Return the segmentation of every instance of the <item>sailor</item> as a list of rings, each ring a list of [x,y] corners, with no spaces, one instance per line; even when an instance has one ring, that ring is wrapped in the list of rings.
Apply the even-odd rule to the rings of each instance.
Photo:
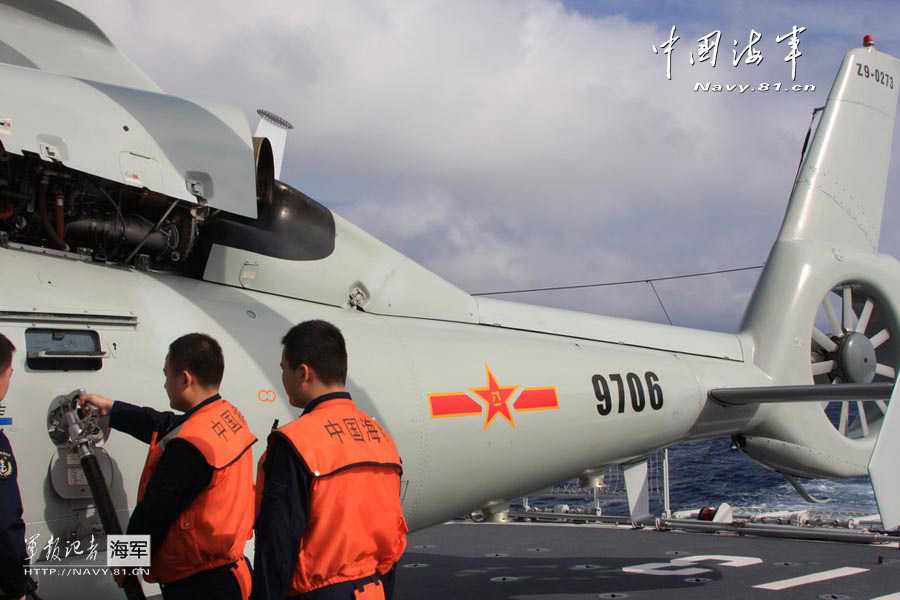
[[[284,337],[281,364],[283,384],[291,405],[304,410],[299,418],[272,433],[258,470],[256,536],[252,599],[302,598],[319,600],[350,599],[378,600],[392,597],[395,564],[405,550],[407,529],[400,501],[401,460],[391,438],[376,420],[358,409],[346,389],[347,357],[344,338],[337,327],[322,320],[304,322],[292,328]]]
[[[0,429],[0,598],[12,598],[19,599],[25,597],[27,578],[23,567],[28,564],[25,542],[25,525],[22,518],[23,510],[17,479],[17,466],[11,445],[4,432]],[[13,371],[12,360],[15,347],[4,335],[0,334],[0,403],[5,398]]]
[[[110,414],[110,426],[151,445],[139,485],[138,500],[127,528],[127,534],[150,534],[151,566],[147,581],[160,582],[164,599],[247,599],[251,581],[248,562],[243,555],[245,541],[252,536],[253,510],[253,465],[250,447],[256,440],[239,410],[219,395],[224,368],[223,354],[218,342],[206,334],[192,333],[179,338],[171,344],[164,363],[165,387],[172,408],[184,413],[161,412],[92,394],[83,395],[80,400],[98,407],[101,415]]]

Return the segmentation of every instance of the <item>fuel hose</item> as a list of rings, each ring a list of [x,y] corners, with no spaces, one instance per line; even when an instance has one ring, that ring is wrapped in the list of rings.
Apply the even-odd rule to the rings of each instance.
[[[80,463],[86,478],[105,532],[109,535],[122,535],[122,530],[114,506],[96,455],[93,450],[93,446],[88,437],[84,432],[75,402],[78,396],[73,396],[73,408],[65,412],[62,419],[67,430],[70,443],[77,448],[80,459]],[[136,575],[131,574],[126,576],[123,587],[128,600],[146,600],[141,584]]]
[[[105,532],[109,535],[122,535],[122,531],[120,523],[116,515],[115,509],[96,456],[91,450],[81,456],[80,463],[88,483]],[[123,587],[128,600],[146,600],[139,580],[133,573],[126,577]]]

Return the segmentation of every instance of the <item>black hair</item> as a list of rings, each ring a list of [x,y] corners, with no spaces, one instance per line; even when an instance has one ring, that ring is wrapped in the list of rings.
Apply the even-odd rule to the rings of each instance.
[[[291,328],[283,338],[284,352],[288,366],[292,369],[296,369],[303,363],[314,370],[320,380],[326,384],[342,384],[346,383],[347,367],[347,355],[345,341],[340,330],[331,323],[321,320],[309,320],[301,323]]]
[[[170,344],[168,359],[170,369],[177,372],[188,371],[203,387],[220,386],[223,377],[224,369],[224,359],[222,350],[218,342],[210,336],[202,333],[191,333],[180,337]]]
[[[5,372],[11,364],[13,353],[17,350],[10,340],[2,334],[0,334],[0,372]]]

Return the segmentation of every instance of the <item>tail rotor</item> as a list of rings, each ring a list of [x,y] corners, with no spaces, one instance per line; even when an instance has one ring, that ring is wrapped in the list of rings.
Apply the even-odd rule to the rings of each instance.
[[[834,287],[822,301],[812,330],[810,356],[813,381],[821,385],[837,385],[849,383],[895,382],[900,341],[896,335],[896,318],[887,302],[877,296],[876,292],[865,284],[847,282]],[[841,435],[853,439],[864,439],[877,434],[887,409],[887,401],[868,403],[859,401],[823,403],[823,409],[834,427]]]

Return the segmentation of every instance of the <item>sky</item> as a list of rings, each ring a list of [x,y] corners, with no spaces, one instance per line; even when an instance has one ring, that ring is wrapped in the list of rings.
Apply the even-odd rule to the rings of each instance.
[[[191,99],[240,107],[255,129],[257,108],[266,108],[291,121],[282,179],[470,293],[653,278],[762,264],[779,229],[813,108],[823,105],[843,54],[872,33],[879,49],[900,56],[900,10],[888,2],[664,2],[658,3],[533,0],[303,0],[298,2],[218,0],[68,1],[95,21],[115,44],[167,92]],[[654,284],[674,324],[735,332],[759,272],[744,272]],[[659,322],[667,321],[651,287],[644,284],[502,296],[506,299]],[[895,142],[881,250],[899,255],[897,183],[900,159]],[[815,85],[815,91],[743,94],[693,91],[697,83]],[[760,33],[761,63],[732,65],[732,50],[747,46],[752,29]],[[721,31],[717,64],[699,60],[699,37]],[[792,82],[788,42],[775,39],[802,26]],[[670,80],[666,54],[652,52],[666,42],[674,25],[679,39],[672,48]]]

